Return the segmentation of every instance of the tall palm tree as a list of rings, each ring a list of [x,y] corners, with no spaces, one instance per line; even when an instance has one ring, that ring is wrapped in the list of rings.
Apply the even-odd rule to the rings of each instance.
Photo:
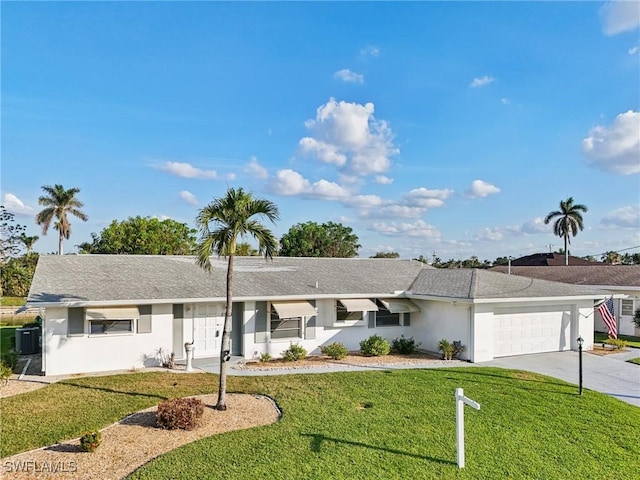
[[[277,206],[270,201],[256,198],[241,188],[230,188],[223,197],[215,199],[201,210],[197,216],[196,221],[200,234],[197,251],[196,263],[207,271],[211,270],[210,256],[214,254],[228,258],[226,281],[226,304],[221,346],[219,386],[218,400],[216,406],[216,410],[226,410],[226,356],[230,351],[230,338],[232,323],[232,295],[233,261],[236,254],[238,239],[249,236],[258,241],[258,253],[270,259],[277,252],[278,242],[272,232],[253,217],[265,217],[273,223],[280,218]]]
[[[568,258],[569,258],[568,244],[570,244],[570,236],[576,236],[579,230],[583,230],[584,226],[581,212],[585,213],[589,210],[587,206],[580,204],[574,204],[574,197],[570,197],[566,200],[560,200],[560,209],[549,213],[544,219],[544,223],[548,224],[555,219],[553,226],[554,234],[564,239],[565,266],[569,264]]]
[[[36,223],[42,226],[42,231],[45,236],[52,222],[55,218],[54,229],[59,232],[59,247],[58,251],[59,255],[63,255],[63,239],[70,239],[71,227],[67,215],[71,214],[84,221],[88,221],[88,216],[80,210],[85,205],[75,197],[80,192],[80,188],[72,188],[67,190],[61,185],[57,184],[53,186],[44,185],[42,188],[46,195],[40,196],[38,202],[41,205],[46,207],[36,215]]]
[[[27,254],[30,254],[36,241],[39,239],[39,236],[28,236],[23,232],[19,238],[19,239],[23,244],[27,250]]]

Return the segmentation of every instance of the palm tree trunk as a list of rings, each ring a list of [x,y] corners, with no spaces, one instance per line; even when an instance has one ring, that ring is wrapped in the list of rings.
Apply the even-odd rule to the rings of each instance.
[[[59,235],[59,250],[58,254],[61,255],[63,255],[63,237],[64,239],[62,232],[60,232]]]
[[[568,266],[569,264],[568,242],[568,236],[566,233],[564,236],[565,263],[565,266]]]
[[[217,403],[215,409],[223,411],[227,410],[226,397],[227,369],[227,363],[225,360],[225,351],[230,352],[230,336],[232,324],[232,289],[233,263],[234,255],[230,254],[228,259],[227,276],[225,317],[222,336],[220,358],[219,390]]]

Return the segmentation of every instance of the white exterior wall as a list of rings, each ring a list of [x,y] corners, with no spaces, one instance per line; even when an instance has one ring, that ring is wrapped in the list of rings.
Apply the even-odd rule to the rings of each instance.
[[[594,314],[593,301],[589,300],[577,303],[574,310],[577,314],[578,321],[571,324],[576,328],[572,328],[571,349],[574,350],[578,350],[577,338],[582,337],[584,341],[583,346],[583,350],[592,350],[594,343],[594,318],[597,313]]]
[[[107,335],[67,335],[67,308],[46,308],[45,319],[43,329],[43,369],[47,376],[54,375],[130,369],[158,365],[156,353],[159,348],[171,353],[172,345],[172,305],[152,305],[152,326],[151,333],[140,334],[136,333]],[[87,321],[85,321],[85,332],[89,331]]]
[[[320,299],[315,301],[318,313],[316,317],[315,338],[311,339],[285,339],[269,340],[265,343],[255,343],[255,302],[245,302],[244,356],[249,359],[258,357],[264,353],[268,353],[274,358],[282,357],[282,353],[293,343],[299,344],[307,350],[308,354],[320,354],[320,346],[335,342],[342,342],[349,351],[359,351],[359,342],[375,334],[387,339],[390,344],[393,339],[403,335],[408,338],[414,335],[414,321],[419,313],[412,313],[411,326],[403,326],[368,328],[368,319],[366,313],[363,321],[350,326],[336,325],[336,301],[332,299]]]
[[[622,299],[615,298],[614,301],[614,305],[615,313],[618,324],[618,333],[624,335],[640,335],[640,328],[637,328],[633,322],[633,315],[622,315]],[[640,291],[636,290],[615,288],[615,290],[609,287],[601,287],[610,290],[612,294],[622,294],[627,295],[627,300],[633,300],[633,312],[639,308],[640,308]],[[607,332],[607,328],[598,312],[596,310],[594,327],[595,331],[602,332]]]
[[[470,309],[472,305],[448,301],[444,302],[420,300],[412,298],[413,302],[419,307],[421,311],[413,314],[411,322],[414,339],[421,343],[420,349],[432,352],[438,352],[438,343],[444,338],[450,342],[459,341],[467,348],[460,356],[461,359],[473,360],[473,347],[471,339]]]
[[[472,332],[473,339],[472,341],[471,356],[470,360],[475,363],[480,362],[489,361],[494,358],[494,311],[495,305],[489,304],[478,304],[473,306],[473,314],[474,318]]]

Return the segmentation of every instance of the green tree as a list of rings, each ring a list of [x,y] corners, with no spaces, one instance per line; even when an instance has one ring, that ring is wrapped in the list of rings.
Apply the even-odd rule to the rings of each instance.
[[[609,251],[607,252],[601,256],[601,260],[605,263],[610,264],[621,264],[623,259],[623,256],[619,253],[615,251]]]
[[[16,223],[14,214],[7,211],[3,205],[0,205],[0,260],[2,264],[9,259],[18,255],[21,251],[20,247],[21,243],[20,239],[26,230],[26,226]]]
[[[42,188],[46,195],[39,197],[39,205],[46,207],[36,215],[36,223],[42,226],[43,235],[46,235],[52,221],[54,221],[54,227],[59,233],[58,252],[59,256],[63,254],[63,241],[70,238],[71,230],[71,226],[68,217],[69,214],[73,215],[83,221],[88,221],[88,216],[80,210],[85,205],[75,197],[81,190],[75,187],[67,190],[61,185],[57,184],[53,186],[44,185]]]
[[[19,257],[11,258],[4,264],[0,270],[0,278],[1,292],[3,296],[9,296],[24,297],[28,295],[38,259],[38,253],[29,253]]]
[[[216,410],[227,410],[226,397],[227,372],[225,356],[230,350],[230,336],[232,324],[232,296],[233,262],[239,238],[252,237],[258,242],[258,253],[266,258],[270,258],[277,253],[277,240],[270,230],[260,223],[255,217],[266,218],[274,223],[280,218],[277,206],[270,201],[253,197],[250,192],[246,192],[241,188],[230,188],[223,197],[215,199],[201,210],[196,219],[200,234],[198,242],[197,264],[206,271],[211,271],[210,255],[226,256],[228,260],[226,279],[226,305],[221,347],[219,389]]]
[[[582,214],[588,212],[588,207],[581,204],[575,204],[572,196],[567,199],[560,201],[559,210],[550,212],[544,219],[544,223],[548,224],[554,219],[553,230],[554,234],[563,238],[564,242],[565,266],[569,264],[569,255],[568,244],[570,244],[570,236],[576,236],[579,230],[583,230],[584,226]]]
[[[290,228],[291,229],[280,238],[280,255],[292,257],[327,257],[350,258],[358,255],[358,250],[361,246],[358,242],[358,237],[353,232],[352,228],[338,223],[329,222],[321,224],[311,222],[299,223]]]
[[[250,243],[246,242],[241,242],[236,245],[236,255],[239,256],[254,256],[258,255],[258,252]]]
[[[160,220],[156,218],[136,216],[122,221],[114,220],[98,234],[91,233],[92,240],[78,245],[80,253],[111,254],[164,255],[190,255],[196,252],[196,236],[197,230],[191,228],[186,224],[170,219]]]
[[[22,233],[19,238],[19,239],[26,249],[26,253],[28,254],[32,253],[33,247],[35,243],[39,238],[39,236],[28,236],[24,233]]]
[[[368,257],[371,258],[400,258],[400,257],[399,253],[395,252],[376,252],[376,254],[372,256]]]

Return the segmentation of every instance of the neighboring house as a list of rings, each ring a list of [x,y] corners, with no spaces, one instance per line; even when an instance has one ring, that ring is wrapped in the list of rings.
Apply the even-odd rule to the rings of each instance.
[[[640,335],[640,331],[633,322],[634,311],[640,308],[640,265],[619,265],[599,264],[586,266],[545,266],[539,267],[523,266],[519,267],[511,265],[511,274],[583,286],[587,286],[608,291],[610,295],[615,295],[621,298],[614,298],[614,304],[615,312],[618,323],[618,333],[628,335]],[[596,331],[606,332],[607,329],[597,311],[594,326]],[[492,271],[509,272],[508,266],[492,267]]]
[[[511,260],[511,266],[565,266],[565,258],[564,254],[552,253],[538,253]],[[605,265],[604,263],[586,260],[579,257],[575,257],[570,255],[568,259],[569,266],[576,265],[594,266],[601,265]]]
[[[419,262],[394,259],[349,259],[277,257],[269,261],[256,257],[238,257],[234,264],[232,354],[254,359],[265,352],[277,357],[293,343],[301,344],[309,353],[318,354],[321,346],[338,340],[351,350],[358,350],[360,341],[375,333],[385,338],[412,337],[427,351],[436,351],[440,339],[459,340],[468,348],[462,356],[475,363],[501,356],[577,349],[576,338],[583,336],[586,349],[593,345],[593,304],[607,293],[590,288],[471,269],[444,270],[431,268]],[[196,357],[218,357],[224,317],[226,260],[212,259],[212,272],[206,272],[196,266],[193,257],[120,255],[40,256],[27,304],[44,309],[42,372],[51,375],[136,368],[158,364],[154,354],[159,348],[175,352],[177,359],[184,359],[184,343],[194,341]]]

